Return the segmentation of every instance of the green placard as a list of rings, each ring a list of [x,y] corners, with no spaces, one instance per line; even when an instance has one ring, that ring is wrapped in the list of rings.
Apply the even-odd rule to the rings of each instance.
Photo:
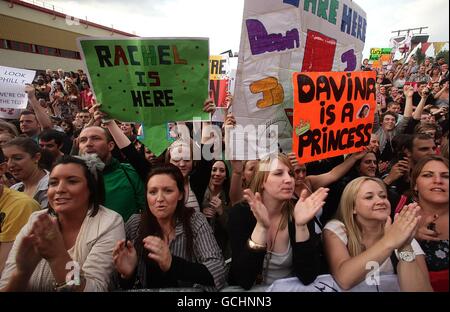
[[[209,74],[209,39],[185,38],[143,38],[121,39],[79,38],[79,46],[86,64],[92,88],[96,96],[97,101],[102,104],[102,109],[109,117],[128,122],[142,122],[144,127],[144,136],[143,143],[151,149],[157,155],[161,154],[171,143],[167,136],[167,123],[174,121],[189,121],[196,117],[207,121],[210,116],[202,111],[203,103],[208,96]]]

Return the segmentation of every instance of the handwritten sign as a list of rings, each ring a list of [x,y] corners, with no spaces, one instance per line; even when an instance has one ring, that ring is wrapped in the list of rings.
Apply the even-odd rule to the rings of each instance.
[[[194,120],[194,116],[206,121],[210,116],[202,111],[203,103],[208,96],[209,74],[208,58],[209,50],[208,39],[194,38],[147,38],[115,39],[81,38],[79,42],[80,50],[87,65],[89,76],[97,101],[102,104],[102,110],[107,113],[110,117],[129,122],[143,122],[145,136],[143,142],[153,153],[160,155],[171,143],[166,137],[167,122]]]
[[[391,48],[371,48],[370,51],[369,63],[373,64],[372,65],[372,68],[380,68],[384,65],[389,65],[392,61],[392,57],[393,49]]]
[[[21,109],[5,108],[0,107],[0,119],[18,119],[20,115]]]
[[[292,117],[293,107],[292,72],[303,72],[354,71],[361,62],[366,37],[367,25],[366,14],[353,0],[305,1],[291,0],[277,1],[245,0],[243,23],[234,97],[233,112],[238,124],[258,126],[263,125],[267,128],[273,125],[278,127],[280,149],[287,153],[292,147]]]
[[[31,70],[0,66],[0,107],[5,108],[18,109],[22,109],[26,108],[28,100],[27,96],[24,90],[25,85],[32,83],[36,72]]]
[[[294,105],[294,113],[293,150],[301,164],[317,160],[328,158],[359,151],[365,146],[369,144],[372,130],[376,105],[376,77],[374,72],[349,72],[293,73]]]
[[[229,86],[230,73],[229,58],[227,55],[215,55],[210,57],[210,89],[212,92],[214,102],[218,108],[227,107],[225,99],[226,98]]]

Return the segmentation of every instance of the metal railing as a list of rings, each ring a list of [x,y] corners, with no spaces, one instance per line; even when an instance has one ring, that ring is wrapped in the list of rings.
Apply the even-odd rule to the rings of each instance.
[[[54,5],[46,3],[42,1],[30,0],[21,0],[21,2],[24,2],[32,4],[36,6],[37,6],[54,11],[61,13],[64,13],[63,9]]]

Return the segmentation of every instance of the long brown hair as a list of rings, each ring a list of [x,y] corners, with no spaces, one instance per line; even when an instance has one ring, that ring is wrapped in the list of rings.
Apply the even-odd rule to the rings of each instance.
[[[147,187],[149,181],[153,176],[160,175],[168,175],[175,181],[179,192],[182,194],[182,198],[178,202],[174,214],[175,228],[177,224],[182,223],[185,232],[187,244],[186,247],[186,251],[189,257],[192,255],[193,247],[193,233],[191,225],[191,218],[194,212],[193,208],[185,207],[185,199],[184,180],[181,172],[179,168],[172,164],[164,164],[160,166],[154,167],[148,176],[146,186]],[[141,215],[141,220],[139,228],[138,239],[135,243],[136,249],[139,252],[144,250],[142,240],[149,235],[157,236],[163,239],[163,235],[162,230],[155,216],[151,212],[148,206],[148,201],[145,208]]]
[[[417,178],[419,177],[421,172],[427,163],[431,161],[436,161],[444,163],[444,164],[448,169],[449,167],[449,160],[441,156],[437,155],[430,155],[426,157],[419,160],[419,161],[412,170],[410,184],[411,182],[411,190],[414,194],[415,200],[419,200],[418,195],[419,194],[415,191]]]

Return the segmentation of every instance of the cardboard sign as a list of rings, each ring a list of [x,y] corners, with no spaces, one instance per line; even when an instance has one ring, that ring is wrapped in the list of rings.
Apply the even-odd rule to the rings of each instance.
[[[389,65],[392,61],[392,57],[393,49],[391,48],[371,48],[370,52],[369,63],[373,64],[372,65],[372,68],[380,68],[384,65]]]
[[[203,112],[203,104],[208,95],[209,74],[208,61],[209,48],[208,39],[196,38],[138,38],[116,39],[80,38],[79,43],[88,72],[92,88],[98,102],[102,104],[102,110],[112,118],[128,122],[143,122],[145,136],[143,143],[154,153],[159,156],[171,143],[166,136],[166,128],[168,122],[193,120],[194,116],[204,120],[209,120],[209,115]]]
[[[216,107],[221,108],[226,108],[227,104],[225,100],[228,92],[230,75],[229,57],[226,55],[215,55],[210,57],[210,89],[212,93]]]
[[[294,105],[294,113],[293,150],[300,164],[359,151],[370,142],[376,106],[376,77],[375,72],[349,72],[293,73]]]
[[[0,66],[0,107],[4,108],[17,109],[22,109],[27,108],[28,98],[24,90],[26,84],[31,84],[34,78],[36,72],[31,70]]]
[[[312,1],[275,1],[245,0],[241,39],[233,105],[232,110],[238,124],[269,127],[273,125],[279,128],[279,144],[282,151],[289,152],[292,146],[292,111],[293,107],[292,72],[305,72],[354,71],[361,62],[366,36],[367,25],[366,12],[353,1],[348,0]]]
[[[20,115],[21,109],[5,108],[1,108],[0,106],[0,119],[18,119]]]

